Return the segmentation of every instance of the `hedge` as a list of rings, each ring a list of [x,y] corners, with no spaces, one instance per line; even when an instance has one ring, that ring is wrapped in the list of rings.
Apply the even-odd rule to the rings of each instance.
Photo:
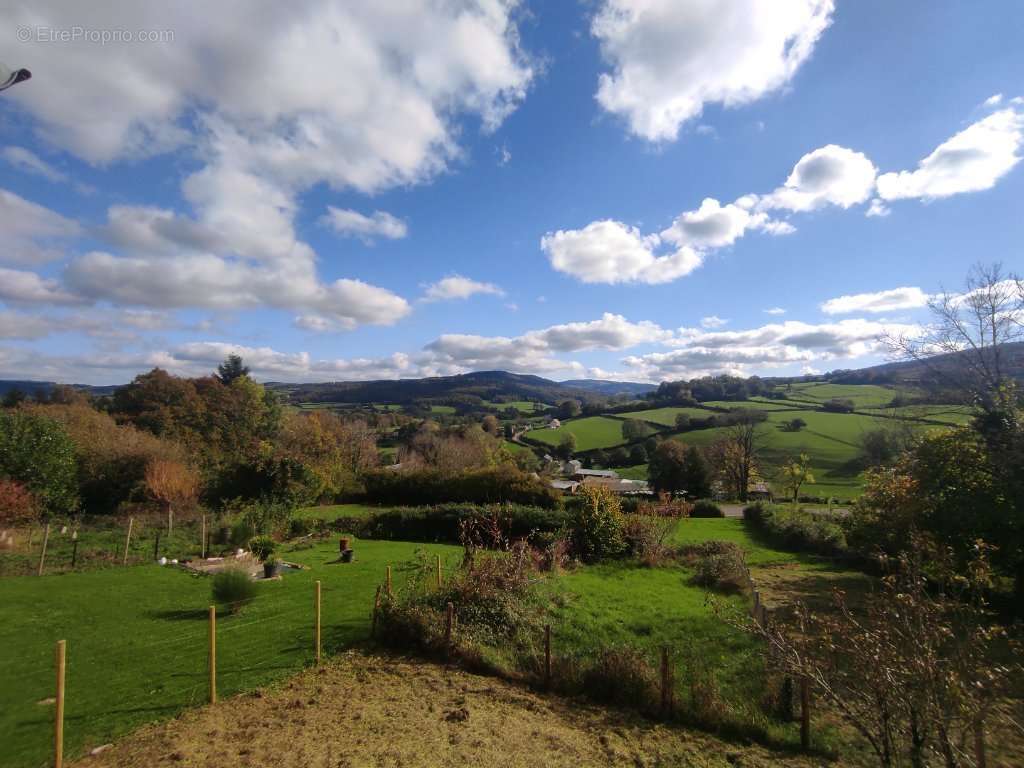
[[[525,537],[535,533],[555,533],[568,524],[569,516],[565,511],[513,504],[497,505],[447,504],[427,507],[407,507],[382,511],[367,518],[339,518],[330,525],[336,530],[354,533],[360,538],[425,542],[460,543],[460,524],[463,520],[487,517],[496,514],[501,522],[504,535],[513,539]]]
[[[429,469],[421,470],[378,470],[365,475],[366,501],[376,504],[402,506],[411,506],[453,503],[491,504],[498,503],[509,503],[554,509],[559,506],[560,496],[545,483],[510,466],[448,474]]]

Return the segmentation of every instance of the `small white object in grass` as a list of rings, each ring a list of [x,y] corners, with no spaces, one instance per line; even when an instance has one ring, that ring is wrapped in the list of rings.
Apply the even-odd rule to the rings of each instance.
[[[244,557],[245,553],[244,549],[240,548],[236,550],[236,557],[239,558]]]
[[[169,562],[172,564],[178,564],[178,560],[177,559],[173,559]]]
[[[92,749],[89,754],[92,755],[97,755],[110,748],[114,745],[109,743],[102,745],[98,746]]]
[[[67,527],[66,525],[61,527],[61,534],[64,535],[67,533]]]
[[[166,557],[165,556],[161,556],[158,561],[158,562],[161,566],[166,565],[168,561]]]

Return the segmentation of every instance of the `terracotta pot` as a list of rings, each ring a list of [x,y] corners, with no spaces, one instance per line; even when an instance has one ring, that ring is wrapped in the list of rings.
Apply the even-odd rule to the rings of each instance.
[[[350,539],[347,537],[341,537],[339,541],[339,548],[342,553],[350,549]]]

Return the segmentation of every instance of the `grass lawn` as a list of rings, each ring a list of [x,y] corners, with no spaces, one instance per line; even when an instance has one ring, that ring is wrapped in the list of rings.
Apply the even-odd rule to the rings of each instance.
[[[614,469],[622,478],[636,480],[648,480],[648,464],[640,464],[628,467],[619,467]]]
[[[430,412],[436,414],[454,414],[456,411],[455,407],[446,405],[436,405],[432,404],[429,408]]]
[[[524,445],[507,440],[503,441],[503,446],[513,454],[532,452],[531,449]]]
[[[677,415],[683,414],[695,419],[703,419],[713,415],[713,412],[705,409],[688,407],[665,407],[661,408],[615,414],[618,419],[638,419],[655,424],[674,428]]]
[[[852,400],[857,408],[880,406],[890,402],[897,394],[909,394],[909,390],[905,388],[892,388],[875,385],[860,385],[820,383],[797,384],[793,385],[792,390],[782,388],[791,399],[802,399],[820,403],[835,398]]]
[[[786,411],[802,409],[809,406],[796,402],[792,402],[762,399],[751,399],[743,401],[708,401],[703,404],[709,407],[730,410],[744,409],[768,411]]]
[[[545,404],[532,401],[522,401],[500,402],[488,401],[484,400],[483,404],[500,411],[510,407],[514,408],[522,413],[527,414],[547,408]]]
[[[621,420],[602,416],[593,416],[563,422],[561,428],[532,430],[524,436],[530,439],[539,441],[552,446],[559,446],[566,431],[576,436],[578,451],[613,447],[624,443]]]
[[[940,422],[955,426],[964,426],[969,424],[974,415],[974,411],[969,406],[945,405],[914,405],[891,408],[865,409],[877,412],[881,415],[900,418],[923,419]]]
[[[0,628],[0,741],[4,766],[38,766],[46,763],[52,753],[52,706],[37,703],[53,695],[53,648],[56,640],[67,639],[66,753],[70,757],[150,721],[167,718],[207,697],[207,619],[211,579],[174,569],[149,565],[62,575],[0,579],[0,600],[6,617]],[[223,614],[218,619],[218,691],[223,696],[258,687],[290,675],[312,660],[313,580],[323,580],[323,643],[329,653],[367,638],[374,591],[384,578],[385,565],[408,562],[418,548],[444,556],[448,569],[460,563],[462,552],[459,547],[389,542],[356,541],[356,561],[349,565],[329,564],[337,556],[335,540],[305,550],[281,552],[285,559],[311,566],[308,570],[288,573],[282,580],[259,585],[257,599],[238,616]],[[396,585],[404,579],[400,568],[394,574]]]

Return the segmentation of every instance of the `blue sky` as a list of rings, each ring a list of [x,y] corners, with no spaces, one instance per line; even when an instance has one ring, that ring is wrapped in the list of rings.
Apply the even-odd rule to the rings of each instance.
[[[34,77],[0,96],[0,377],[116,384],[156,365],[184,374],[207,372],[228,351],[240,351],[262,379],[311,381],[432,375],[501,368],[557,378],[601,377],[654,381],[722,372],[777,375],[865,365],[885,358],[880,333],[919,333],[929,294],[958,287],[976,260],[1021,266],[1024,120],[1024,7],[1019,3],[906,2],[605,0],[594,2],[305,2],[191,9],[190,5],[40,2],[4,11],[0,63],[32,69]]]

